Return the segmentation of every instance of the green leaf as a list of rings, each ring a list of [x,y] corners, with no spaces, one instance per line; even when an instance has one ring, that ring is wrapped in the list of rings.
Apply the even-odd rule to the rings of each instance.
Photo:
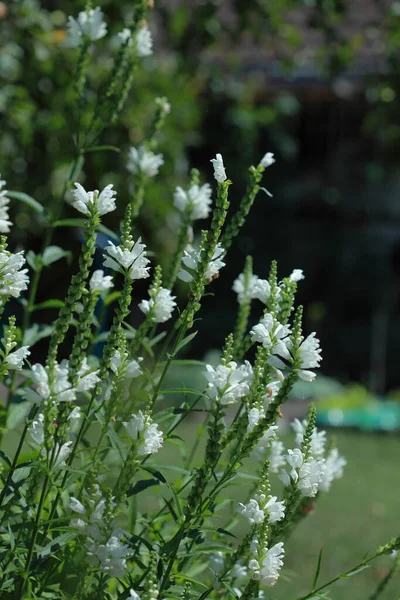
[[[355,568],[339,577],[345,579],[351,577],[368,568],[370,568],[370,565],[365,564]]]
[[[234,534],[228,531],[227,530],[220,527],[218,527],[217,530],[217,532],[222,534],[225,535],[232,537],[236,539],[239,539]]]
[[[145,471],[151,474],[155,477],[156,477],[159,482],[163,483],[167,483],[167,479],[165,477],[162,473],[162,472],[152,467],[148,466],[143,466],[143,464],[140,468]]]
[[[7,191],[7,197],[20,201],[27,205],[31,208],[37,213],[42,214],[45,212],[45,208],[36,200],[28,194],[22,192],[12,191]]]
[[[114,291],[110,293],[109,293],[105,299],[104,300],[104,305],[107,306],[111,305],[114,301],[119,299],[122,293],[121,291]]]
[[[160,484],[160,481],[157,479],[149,479],[145,480],[141,480],[139,481],[130,488],[129,489],[125,494],[129,497],[135,495],[148,488]]]
[[[32,250],[29,250],[27,254],[26,255],[26,260],[28,264],[32,269],[32,270],[36,272],[39,265],[39,260],[40,262],[39,256],[35,254]]]
[[[71,256],[71,253],[57,246],[52,245],[47,247],[43,253],[42,257],[42,261],[44,266],[48,266],[64,257],[68,257]]]
[[[200,366],[204,367],[207,363],[203,361],[191,359],[176,359],[171,361],[171,365],[182,366]]]
[[[111,151],[119,153],[122,151],[117,147],[110,145],[96,145],[98,146],[93,146],[86,149],[83,151],[86,153],[94,152],[99,151]]]
[[[37,324],[33,324],[30,328],[26,330],[23,339],[23,344],[30,347],[37,343],[40,340],[46,337],[50,336],[53,330],[53,327],[49,325],[41,326]]]
[[[320,550],[317,562],[317,565],[313,581],[312,589],[315,590],[320,572],[321,567],[321,563],[322,559],[323,548],[320,549],[322,550]]]
[[[109,437],[111,444],[114,448],[119,454],[122,460],[125,462],[126,458],[126,451],[119,438],[117,434],[110,424],[110,426],[107,431],[107,436]]]
[[[44,547],[39,549],[38,556],[42,558],[49,555],[67,544],[67,542],[74,538],[77,534],[74,532],[67,532],[55,538]]]
[[[177,394],[175,393],[184,394],[194,395],[198,396],[207,397],[207,395],[199,391],[199,390],[187,388],[171,388],[164,390],[160,391],[160,394]],[[186,412],[185,410],[181,410],[180,412]],[[179,413],[174,413],[177,414]]]
[[[62,308],[64,305],[64,301],[63,301],[59,299],[51,299],[38,304],[33,306],[31,310],[33,311],[51,308]]]
[[[177,348],[175,354],[179,353],[181,349],[193,340],[196,335],[197,335],[198,331],[195,331],[187,336],[179,343]]]
[[[53,223],[53,228],[64,227],[76,227],[86,229],[88,222],[88,220],[84,218],[69,218],[65,219],[58,220]],[[115,233],[100,223],[96,230],[100,232],[119,242],[119,236]]]
[[[11,462],[5,453],[1,450],[0,451],[0,457],[7,465],[11,467]]]

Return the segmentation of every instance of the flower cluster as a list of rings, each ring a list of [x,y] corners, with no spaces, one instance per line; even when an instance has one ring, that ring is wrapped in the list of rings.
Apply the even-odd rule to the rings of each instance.
[[[157,323],[163,323],[170,319],[173,311],[176,305],[175,298],[167,288],[160,288],[155,295],[148,300],[144,300],[139,304],[139,308],[146,314],[149,314],[152,320]]]
[[[183,255],[182,262],[185,268],[181,268],[178,273],[178,278],[185,282],[189,282],[193,281],[195,272],[197,271],[199,263],[201,259],[201,252],[189,246],[188,250],[185,250]],[[218,275],[221,268],[225,266],[225,262],[223,262],[225,251],[219,242],[214,251],[206,270],[205,277],[208,281]]]
[[[137,442],[137,452],[139,456],[147,455],[155,453],[162,447],[163,441],[163,434],[158,429],[158,425],[151,422],[151,419],[140,410],[136,415],[132,414],[129,422],[125,422],[123,423],[132,441]]]
[[[129,242],[127,247],[117,246],[113,244],[110,240],[105,249],[105,259],[103,263],[104,266],[121,273],[128,272],[130,279],[135,280],[149,277],[149,260],[146,255],[146,245],[141,243],[141,238],[136,242]]]
[[[104,21],[104,15],[99,7],[80,12],[77,19],[75,19],[71,16],[69,17],[67,26],[68,28],[68,41],[70,46],[75,47],[80,46],[85,40],[96,41],[104,37],[107,32],[107,27]]]
[[[177,187],[174,194],[174,205],[180,212],[188,214],[192,220],[195,220],[207,218],[210,212],[212,199],[211,198],[212,191],[210,185],[207,183],[201,186],[193,183],[188,190],[184,191],[181,187]]]
[[[8,233],[12,224],[9,220],[8,209],[9,211],[9,199],[7,196],[7,190],[2,188],[5,188],[6,182],[0,179],[0,233]]]
[[[236,362],[232,361],[225,365],[221,364],[215,368],[210,365],[206,365],[206,370],[204,374],[208,382],[208,386],[207,391],[210,398],[219,402],[223,405],[227,405],[235,403],[240,399],[248,395],[250,391],[250,387],[253,375],[253,370],[251,364],[247,361],[239,367]]]

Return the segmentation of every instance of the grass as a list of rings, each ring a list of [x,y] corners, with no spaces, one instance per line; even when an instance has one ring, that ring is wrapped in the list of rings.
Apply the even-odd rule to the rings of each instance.
[[[306,517],[293,533],[286,546],[285,568],[275,589],[267,590],[266,597],[272,600],[294,600],[311,591],[319,553],[323,549],[322,563],[318,583],[320,585],[359,563],[367,553],[374,553],[377,547],[400,534],[399,505],[399,489],[400,477],[399,458],[400,440],[394,436],[361,433],[352,431],[335,432],[338,446],[348,462],[343,479],[335,481],[330,492],[319,497],[314,512]],[[385,556],[372,563],[372,567],[337,583],[329,590],[329,597],[333,600],[368,600],[371,595],[392,564],[390,557]],[[394,579],[379,600],[400,600],[400,577]],[[167,464],[176,461],[177,449],[167,445],[164,452],[159,456],[160,462]],[[187,440],[194,441],[195,425],[187,422],[178,433]],[[230,488],[233,497],[243,500],[243,487],[239,485]],[[234,532],[244,533],[247,529],[242,520]],[[286,440],[290,447],[291,440]]]

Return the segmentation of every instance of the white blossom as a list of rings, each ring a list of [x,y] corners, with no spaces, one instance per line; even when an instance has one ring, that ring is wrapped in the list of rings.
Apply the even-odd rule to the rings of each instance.
[[[346,466],[347,462],[345,458],[339,455],[339,452],[337,448],[333,448],[328,455],[325,460],[325,467],[322,478],[322,481],[320,482],[319,489],[325,492],[329,491],[330,488],[333,481],[342,477],[343,475],[343,468]]]
[[[233,579],[242,579],[246,577],[247,577],[248,571],[248,570],[247,566],[238,561],[238,563],[237,561],[232,569],[231,574]]]
[[[58,401],[73,402],[76,398],[76,394],[69,380],[69,371],[67,361],[62,361],[62,364],[56,364],[54,368],[55,375],[52,393]],[[32,366],[32,374],[33,380],[36,385],[36,391],[43,398],[47,400],[50,396],[49,378],[46,368],[42,365],[37,363]]]
[[[211,198],[212,192],[211,186],[207,183],[201,186],[193,183],[187,191],[178,186],[174,193],[174,206],[182,213],[187,212],[191,219],[195,220],[207,218],[210,212],[212,200]]]
[[[239,502],[238,512],[243,516],[248,519],[250,525],[262,523],[265,516],[264,511],[260,507],[256,499],[252,498],[254,499],[250,499],[249,503],[245,505]]]
[[[151,313],[151,320],[157,323],[161,323],[165,322],[171,318],[173,310],[176,305],[175,296],[172,296],[170,290],[162,287],[153,298],[152,296],[149,300],[144,300],[139,304],[139,308],[146,314]]]
[[[253,341],[261,343],[264,347],[271,350],[271,354],[276,354],[290,360],[290,354],[287,347],[290,341],[290,337],[291,331],[289,326],[280,324],[273,316],[271,313],[266,313],[261,320],[250,332],[251,338]]]
[[[16,298],[18,298],[21,292],[27,289],[29,281],[27,274],[28,270],[20,268],[25,264],[25,259],[22,251],[14,254],[4,251],[0,251],[0,295],[10,295]]]
[[[76,498],[71,496],[70,499],[68,506],[73,512],[80,514],[85,514],[86,510],[82,503],[77,499]]]
[[[28,431],[35,443],[39,445],[42,445],[44,441],[44,430],[43,425],[44,421],[44,417],[43,413],[39,413],[36,418],[31,424],[28,429]]]
[[[270,152],[267,152],[263,157],[260,162],[260,165],[265,168],[266,168],[272,165],[275,161],[274,154]]]
[[[53,465],[53,469],[57,469],[65,466],[65,460],[70,454],[72,450],[71,445],[72,447],[72,441],[69,441],[61,445],[60,444],[56,447],[56,451],[55,453],[56,457]]]
[[[111,577],[120,577],[125,574],[127,563],[127,558],[130,553],[130,549],[128,545],[123,543],[121,539],[123,532],[119,531],[115,531],[105,543],[98,543],[97,541],[89,539],[86,543],[86,546],[90,563],[98,567],[104,572],[108,572]]]
[[[91,371],[90,367],[88,366],[86,356],[82,362],[81,366],[77,373],[78,377],[78,381],[75,390],[79,392],[89,391],[94,388],[96,384],[100,382],[100,378],[98,376],[99,370]],[[68,365],[67,361],[60,363],[62,364],[66,364],[67,367]]]
[[[139,28],[139,29],[136,35],[137,56],[142,57],[146,57],[152,55],[153,51],[152,49],[153,45],[152,35],[150,29],[146,26]]]
[[[222,156],[221,154],[217,154],[215,159],[211,159],[211,161],[213,165],[214,171],[214,177],[216,181],[220,183],[224,182],[227,178],[226,176],[225,169],[223,161]]]
[[[258,460],[262,460],[264,457],[267,449],[272,446],[274,438],[276,437],[276,432],[279,427],[275,426],[271,426],[265,431],[255,447],[252,451],[251,455],[254,459]]]
[[[262,562],[260,584],[270,587],[273,587],[276,583],[278,579],[280,570],[283,565],[284,550],[284,546],[282,542],[279,542],[267,551],[265,557]]]
[[[103,270],[99,269],[94,271],[89,282],[89,286],[92,291],[102,292],[109,289],[114,286],[111,276],[105,276]]]
[[[126,43],[131,47],[132,41],[131,35],[132,36],[131,32],[129,28],[124,28],[122,31],[117,34],[121,44],[122,45]]]
[[[116,191],[112,190],[114,184],[110,184],[103,189],[101,193],[97,191],[86,191],[82,185],[76,182],[75,185],[76,189],[72,191],[73,200],[71,205],[78,211],[86,215],[90,214],[90,208],[96,204],[97,211],[99,215],[103,215],[115,210],[116,206],[115,201]],[[97,196],[97,201],[94,200]]]
[[[285,515],[285,503],[282,501],[277,501],[277,496],[270,496],[267,502],[264,507],[264,511],[267,511],[269,515],[269,522],[272,523],[277,522],[283,519]]]
[[[293,481],[301,492],[303,496],[314,497],[317,493],[323,478],[325,467],[324,460],[317,460],[311,457],[305,459],[303,453],[298,447],[293,450],[288,450],[286,457],[286,462],[291,468],[289,475],[284,469],[280,472],[280,478],[286,487]]]
[[[133,598],[135,600],[140,600],[140,596],[131,588],[130,591],[130,598]]]
[[[134,360],[127,360],[127,353],[125,352],[124,360],[125,362],[125,377],[128,379],[132,379],[144,373],[140,367],[139,362],[143,361],[142,357],[138,357],[138,361]],[[119,350],[116,350],[114,354],[111,359],[110,366],[111,370],[115,373],[117,372],[121,364],[121,355]]]
[[[245,281],[245,276],[242,272],[234,282],[232,289],[237,293],[239,305],[246,301],[254,299],[258,299],[265,304],[270,296],[270,285],[268,281],[261,279],[256,275],[252,274],[249,278],[246,290]]]
[[[266,391],[263,397],[263,399],[267,407],[271,403],[276,396],[280,389],[284,380],[284,375],[279,369],[275,369],[274,374],[274,378],[269,381],[266,385]]]
[[[67,26],[68,30],[68,39],[69,45],[75,47],[81,45],[87,38],[91,41],[95,41],[105,36],[107,32],[107,27],[103,19],[104,15],[99,7],[80,12],[76,21],[72,16],[69,17]]]
[[[265,416],[265,412],[264,409],[253,408],[248,411],[248,421],[247,434],[249,434],[257,425],[260,420]]]
[[[270,464],[270,468],[271,472],[278,473],[280,468],[285,464],[284,451],[285,450],[283,442],[279,440],[273,440],[271,443],[271,448],[269,458]]]
[[[219,573],[222,570],[224,566],[224,556],[222,552],[218,551],[210,555],[209,559],[210,567],[215,573]]]
[[[154,177],[158,172],[159,168],[164,164],[163,155],[161,154],[154,154],[151,150],[147,150],[144,146],[139,146],[138,148],[132,147],[130,148],[127,166],[128,170],[135,175],[141,174],[147,177]]]
[[[223,259],[226,252],[219,242],[214,251],[206,270],[205,277],[208,280],[216,276],[224,265]],[[201,257],[199,251],[192,248],[191,247],[189,252],[185,250],[182,260],[183,265],[192,271],[197,270]],[[194,278],[193,274],[186,270],[181,268],[177,275],[180,280],[187,282],[191,282]]]
[[[8,354],[6,358],[8,369],[13,370],[21,370],[23,366],[25,360],[31,353],[28,346],[22,346],[22,347]]]
[[[326,441],[326,433],[324,430],[318,431],[315,426],[311,438],[311,453],[313,457],[320,458],[324,456]],[[299,419],[295,419],[291,424],[291,426],[296,435],[295,436],[295,441],[297,446],[301,447],[303,442],[304,436],[307,426],[307,420],[300,421]]]
[[[206,370],[204,374],[208,382],[208,393],[211,399],[217,399],[223,405],[228,405],[234,403],[241,398],[249,394],[253,371],[250,363],[247,361],[242,365],[238,367],[236,362],[232,361],[225,365],[219,365],[214,369],[210,364],[206,365]]]
[[[9,220],[8,210],[9,210],[8,206],[10,201],[7,195],[7,190],[3,189],[6,184],[6,182],[0,179],[0,233],[8,233],[12,224]]]
[[[146,245],[141,243],[141,238],[139,238],[137,242],[131,242],[128,249],[121,246],[116,246],[109,240],[105,250],[105,259],[103,263],[104,266],[120,272],[129,271],[129,275],[132,280],[135,280],[149,277],[149,264],[150,262],[146,255]]]
[[[305,278],[302,269],[294,269],[290,276],[289,277],[290,280],[294,282],[297,282]]]
[[[314,380],[317,375],[308,369],[319,368],[321,360],[322,360],[319,340],[315,336],[315,332],[313,332],[301,343],[299,349],[301,360],[301,369],[299,372],[299,377],[305,381],[310,382]]]
[[[158,429],[158,425],[154,423],[151,423],[150,418],[145,416],[140,410],[137,415],[131,415],[131,421],[122,423],[126,428],[129,435],[133,441],[139,440],[138,455],[144,455],[156,453],[162,446],[163,440],[163,434]]]

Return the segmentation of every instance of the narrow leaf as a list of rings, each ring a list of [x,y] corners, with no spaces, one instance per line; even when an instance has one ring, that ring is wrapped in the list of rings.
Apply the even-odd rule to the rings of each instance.
[[[135,495],[148,488],[160,484],[160,481],[157,479],[149,479],[145,480],[141,480],[131,487],[125,494],[129,497]]]
[[[312,588],[312,590],[315,590],[320,572],[321,567],[321,563],[322,559],[323,548],[320,549],[322,550],[320,550],[317,562],[317,565],[314,577]]]
[[[96,145],[98,146],[93,146],[85,149],[84,152],[87,153],[101,151],[111,151],[119,153],[122,151],[117,147],[110,145]]]
[[[7,197],[13,199],[18,200],[22,202],[31,208],[36,212],[42,215],[45,211],[44,207],[36,200],[28,194],[22,192],[12,191],[7,191]]]
[[[197,334],[198,332],[196,331],[192,333],[191,333],[180,342],[176,350],[175,354],[179,353],[182,348],[192,341]]]

